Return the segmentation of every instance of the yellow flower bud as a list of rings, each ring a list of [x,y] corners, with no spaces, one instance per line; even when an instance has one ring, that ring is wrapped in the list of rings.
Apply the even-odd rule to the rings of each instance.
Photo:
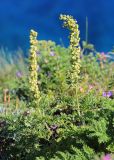
[[[38,45],[37,34],[38,36],[37,32],[36,32],[33,30],[31,30],[30,33],[30,53],[29,62],[30,60],[29,73],[30,73],[29,78],[30,90],[33,94],[34,104],[36,105],[38,102],[40,98],[40,91],[39,91],[37,79],[38,75],[37,68],[37,56],[36,54],[38,47],[37,43]]]

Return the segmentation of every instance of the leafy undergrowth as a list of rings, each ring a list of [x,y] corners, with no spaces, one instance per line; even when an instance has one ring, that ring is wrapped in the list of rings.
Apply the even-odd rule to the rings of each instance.
[[[13,63],[6,60],[6,58],[3,59],[4,64],[0,69],[0,146],[0,159],[3,160],[66,160],[94,160],[96,155],[100,157],[107,154],[110,156],[114,153],[114,80],[114,64],[112,60],[113,52],[109,53],[100,53],[96,52],[93,46],[88,44],[83,43],[81,61],[81,68],[78,91],[79,108],[77,104],[76,96],[74,90],[69,87],[69,81],[70,59],[71,57],[69,48],[58,46],[53,41],[39,41],[39,50],[37,54],[38,62],[38,83],[41,94],[41,98],[39,104],[34,108],[32,104],[31,94],[29,90],[27,61],[23,60],[24,58],[20,56],[20,63],[17,63],[17,58],[12,59]]]

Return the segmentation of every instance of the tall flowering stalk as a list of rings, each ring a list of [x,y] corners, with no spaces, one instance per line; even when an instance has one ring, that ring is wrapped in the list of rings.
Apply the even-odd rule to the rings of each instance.
[[[29,68],[29,78],[30,90],[33,95],[33,97],[35,105],[37,104],[40,98],[40,93],[37,82],[38,73],[37,72],[38,65],[37,64],[37,54],[36,54],[38,49],[38,45],[37,34],[38,36],[37,32],[36,32],[33,30],[31,30],[30,33],[30,50],[29,65],[30,63]]]
[[[79,43],[80,39],[79,36],[80,32],[79,31],[79,27],[76,20],[74,20],[72,16],[66,15],[60,15],[60,19],[64,21],[64,27],[65,27],[70,30],[70,34],[69,38],[70,40],[70,44],[69,48],[70,46],[71,56],[71,70],[70,72],[71,86],[74,90],[75,88],[76,94],[76,96],[78,108],[79,110],[78,94],[77,96],[78,86],[78,82],[80,71],[80,63],[81,51]],[[79,113],[80,115],[80,110]]]

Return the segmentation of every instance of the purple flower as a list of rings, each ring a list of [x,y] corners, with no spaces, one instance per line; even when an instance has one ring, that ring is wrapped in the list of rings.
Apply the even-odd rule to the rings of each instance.
[[[81,54],[80,57],[81,60],[83,58]]]
[[[107,93],[105,92],[103,92],[102,96],[105,97],[107,96]]]
[[[52,50],[50,53],[50,56],[55,56],[55,54]]]
[[[106,97],[110,98],[112,96],[112,92],[110,91],[106,92],[102,92],[104,93],[102,94],[105,98]]]
[[[52,125],[51,124],[50,129],[53,131],[57,130],[58,126],[56,125]]]
[[[48,71],[47,73],[47,77],[50,78],[52,76],[51,72]]]
[[[6,124],[6,121],[2,120],[4,121],[0,121],[0,126],[1,128],[6,126],[7,122]]]
[[[107,97],[111,97],[112,96],[112,92],[110,90],[107,94]]]
[[[102,158],[104,159],[102,160],[111,160],[111,158],[110,154],[108,154]]]
[[[41,51],[38,51],[36,53],[38,57],[41,53],[39,52]]]
[[[22,72],[21,71],[17,71],[16,74],[16,75],[18,78],[22,78]]]

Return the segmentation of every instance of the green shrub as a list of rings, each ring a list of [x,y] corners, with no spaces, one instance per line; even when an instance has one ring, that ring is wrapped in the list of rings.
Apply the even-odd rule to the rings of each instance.
[[[51,160],[61,160],[59,159],[68,160],[93,160],[96,154],[100,157],[104,154],[109,154],[114,153],[114,113],[113,72],[114,66],[112,61],[110,63],[106,55],[97,53],[93,46],[87,43],[82,46],[80,58],[80,73],[78,77],[78,88],[77,93],[70,87],[71,80],[68,72],[72,70],[71,61],[72,57],[70,48],[62,47],[51,41],[38,41],[38,50],[36,59],[38,63],[38,77],[34,77],[38,79],[38,84],[40,95],[40,100],[38,103],[38,107],[35,108],[33,103],[34,99],[30,89],[29,76],[28,70],[23,67],[17,70],[23,72],[23,74],[19,73],[16,79],[12,81],[13,74],[16,73],[18,66],[14,62],[13,66],[14,72],[9,72],[7,68],[12,65],[6,65],[7,74],[11,77],[11,85],[8,81],[8,88],[15,91],[11,94],[11,103],[9,107],[5,108],[5,111],[2,111],[3,107],[0,106],[0,159],[3,160]],[[19,100],[18,108],[15,107],[15,102],[16,96]],[[3,83],[3,87],[1,87],[1,92],[0,96],[2,102],[2,90],[4,86],[7,88],[6,83]],[[2,85],[2,79],[5,80],[3,73],[0,79]],[[79,108],[78,109],[76,95],[78,95]],[[21,66],[26,66],[24,60]],[[86,49],[86,56],[84,54]]]

